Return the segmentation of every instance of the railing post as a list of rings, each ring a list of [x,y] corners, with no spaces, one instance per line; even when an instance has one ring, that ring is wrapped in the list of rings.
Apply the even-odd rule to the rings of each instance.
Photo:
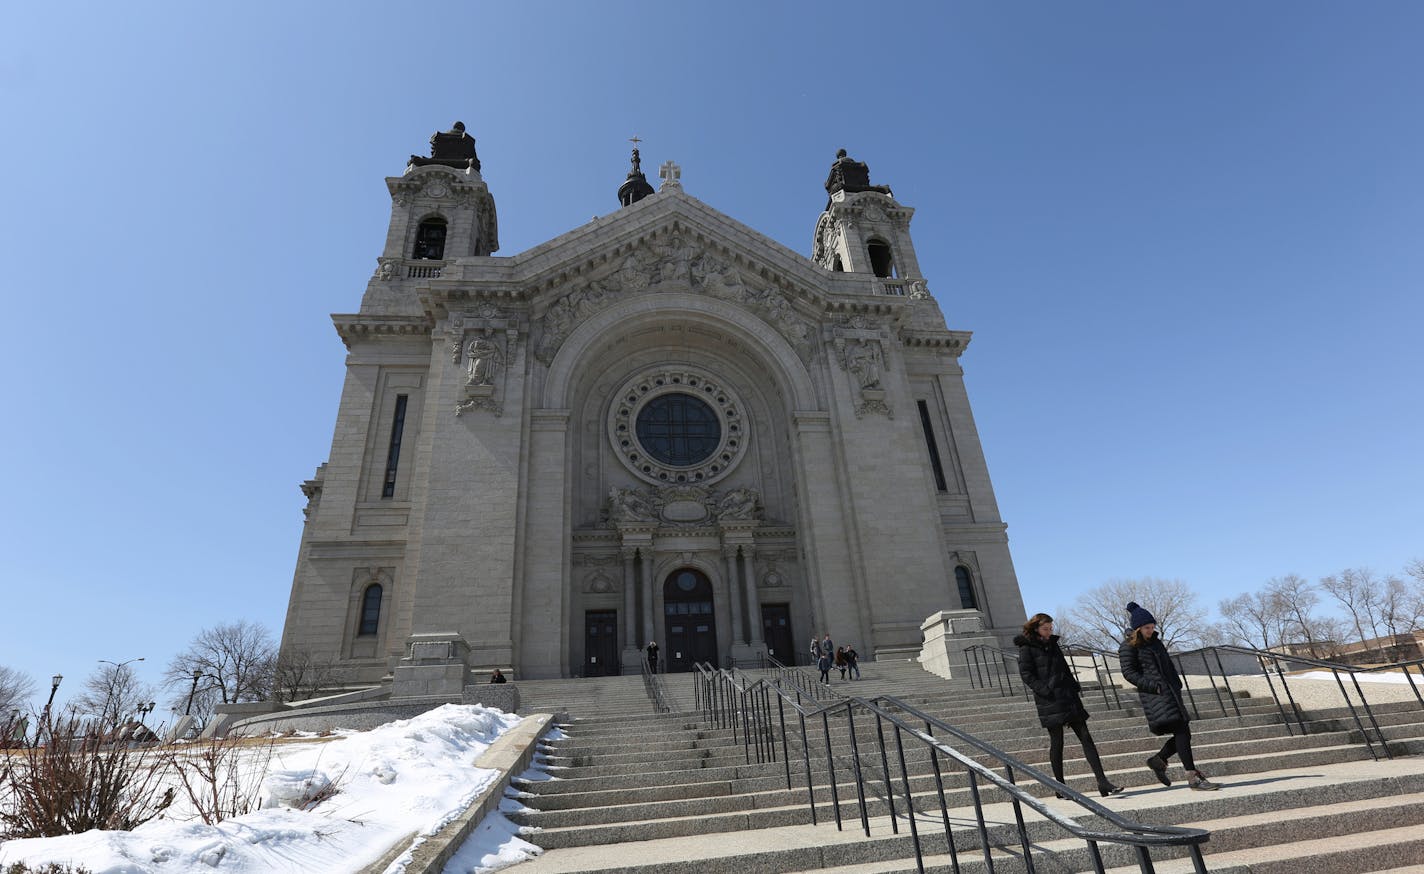
[[[752,726],[750,726],[750,717],[746,711],[746,690],[742,689],[737,693],[740,705],[742,705],[742,752],[748,764],[752,763]],[[758,758],[760,755],[760,749],[758,749]]]
[[[967,770],[971,799],[974,806],[981,846],[987,870],[993,873],[994,867],[990,843],[979,790],[977,773],[972,769]]]
[[[1200,719],[1200,710],[1196,704],[1194,695],[1183,667],[1182,657],[1178,656],[1175,659],[1178,674],[1181,679],[1193,712],[1193,718]]]
[[[1021,803],[1017,795],[1011,793],[1010,796],[1021,844],[1026,874],[1037,874],[1032,857],[1031,844],[1023,817]],[[1017,785],[1014,776],[1012,765],[1005,765],[1005,772],[1006,778],[1010,784]]]
[[[792,789],[789,755],[784,708],[784,696],[778,695],[776,700],[778,704],[778,712],[781,730],[782,756],[785,768],[785,773],[788,792]]]
[[[1352,681],[1360,698],[1361,703],[1375,731],[1387,759],[1393,758],[1387,741],[1375,717],[1363,690],[1360,686],[1356,672],[1351,672]]]
[[[910,826],[912,841],[915,850],[917,869],[921,874],[925,871],[923,859],[923,853],[918,831],[916,819],[916,812],[913,805],[913,799],[904,752],[901,731],[899,725],[894,725],[894,734],[904,790],[906,795],[907,815]]]
[[[870,832],[859,752],[853,717],[853,707],[847,703],[847,725],[851,745],[853,768],[855,776],[858,806],[865,836],[870,838]]]
[[[1237,718],[1241,718],[1240,708],[1235,695],[1221,661],[1219,648],[1213,647],[1212,651],[1223,679],[1223,682],[1226,687],[1229,702],[1231,702]]]
[[[957,855],[957,848],[952,832],[941,768],[939,763],[937,747],[930,745],[930,754],[945,835],[951,859],[952,874],[960,874],[960,867]],[[934,738],[933,724],[926,720],[925,725],[926,734]]]
[[[893,781],[889,769],[887,750],[883,729],[883,719],[877,710],[876,715],[877,738],[882,760],[882,772],[885,778],[886,788],[886,796],[892,829],[892,833],[898,834],[898,825],[894,795]]]
[[[1424,696],[1422,696],[1413,678],[1413,675],[1409,672],[1407,664],[1401,665],[1401,669],[1412,690],[1421,706],[1424,706]],[[1424,664],[1415,664],[1420,668],[1421,676],[1424,676]]]
[[[812,825],[818,824],[818,820],[815,802],[813,775],[810,762],[809,747],[809,735],[806,728],[805,715],[798,708],[798,715],[803,751],[803,758],[807,781],[808,801],[811,809]]]
[[[831,791],[837,829],[842,831],[841,813],[839,807],[838,788],[835,773],[828,718],[828,710],[821,711],[828,769],[828,779]]]
[[[1331,672],[1350,712],[1352,718],[1360,732],[1365,743],[1373,758],[1378,761],[1379,756],[1375,753],[1374,746],[1365,727],[1359,717],[1357,709],[1349,698],[1348,693],[1339,677],[1339,672],[1338,668],[1332,668]]]

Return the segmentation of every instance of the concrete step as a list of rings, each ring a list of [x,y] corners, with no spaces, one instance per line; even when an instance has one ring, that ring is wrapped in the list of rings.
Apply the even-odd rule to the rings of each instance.
[[[681,805],[682,814],[659,816],[651,807],[645,812],[650,818],[626,822],[609,820],[608,807],[586,809],[582,816],[567,814],[553,821],[572,823],[543,830],[533,842],[544,848],[638,841],[687,834],[731,832],[811,822],[811,814],[802,796],[771,794],[761,799],[768,804],[782,802],[782,806],[766,807],[729,802],[719,805],[723,810],[695,813],[696,805]],[[1352,747],[1323,748],[1248,756],[1221,762],[1209,772],[1214,782],[1233,786],[1233,775],[1256,772],[1262,765],[1301,767],[1350,761],[1354,754]],[[1109,775],[1121,784],[1142,787],[1158,785],[1144,768],[1141,773]],[[929,809],[937,807],[938,801],[927,794],[934,785],[929,777],[912,786],[912,793],[919,792],[917,806]],[[874,799],[883,782],[868,781],[867,788],[872,815],[889,814],[888,806]],[[840,793],[843,817],[858,815],[853,806],[856,791],[848,783]],[[816,792],[827,808],[822,815],[833,818],[830,787],[818,786]],[[983,787],[980,794],[990,803],[1006,797],[993,787]],[[954,773],[945,779],[954,789],[964,790],[964,777]],[[948,803],[968,804],[968,790],[955,794]],[[531,815],[523,821],[538,824],[538,817]],[[525,798],[524,803],[533,806],[538,803]],[[898,779],[895,791],[901,791]]]
[[[1219,823],[1209,850],[1208,868],[1219,874],[1253,853],[1265,858],[1268,845],[1285,839],[1300,847],[1317,839],[1301,837],[1329,828],[1339,845],[1351,832],[1403,815],[1413,825],[1374,829],[1375,841],[1390,841],[1390,849],[1366,852],[1353,857],[1348,868],[1309,865],[1310,854],[1281,855],[1294,860],[1295,872],[1366,872],[1387,864],[1424,862],[1424,856],[1409,856],[1423,839],[1424,761],[1412,760],[1406,769],[1378,763],[1342,768],[1279,769],[1250,775],[1216,793],[1193,793],[1185,789],[1158,789],[1111,799],[1108,805],[1141,822],[1168,821],[1176,824]],[[913,847],[903,817],[894,835],[888,816],[871,820],[871,838],[865,838],[856,819],[839,832],[832,823],[747,830],[732,841],[700,833],[656,838],[629,845],[614,860],[594,846],[553,849],[522,867],[526,874],[581,871],[623,874],[717,872],[787,872],[812,870],[864,874],[915,870]],[[1040,871],[1091,871],[1085,844],[1076,838],[1062,839],[1060,830],[1034,811],[1025,810]],[[982,855],[970,811],[954,810],[955,839],[964,873],[982,871]],[[950,870],[938,814],[918,821],[929,871]],[[995,854],[999,873],[1024,870],[1015,858],[1017,833],[997,824],[990,838],[1009,847],[1009,853]],[[1191,870],[1185,858],[1173,860],[1159,851],[1153,855],[1159,872]],[[1109,865],[1124,865],[1133,860],[1129,850],[1102,845]],[[990,824],[1013,821],[1007,804],[985,807]],[[1324,848],[1344,864],[1348,854],[1336,851],[1327,837]],[[1077,811],[1069,802],[1053,800],[1054,810]],[[1087,827],[1101,826],[1091,814],[1077,817]],[[1345,820],[1335,827],[1327,824],[1341,815]],[[1227,814],[1212,819],[1213,808]],[[528,836],[538,843],[543,833]]]
[[[891,754],[894,819],[876,746],[874,720],[861,711],[855,718],[871,837],[862,835],[846,716],[828,718],[843,830],[836,831],[820,717],[809,718],[811,769],[820,825],[813,826],[800,743],[790,742],[791,786],[783,762],[749,763],[741,732],[704,725],[695,711],[657,717],[626,712],[575,719],[567,726],[568,737],[543,745],[543,758],[555,780],[515,781],[525,810],[510,815],[546,853],[523,871],[749,872],[810,870],[903,871],[916,869],[897,755]],[[1178,825],[1210,823],[1212,858],[1265,850],[1280,842],[1325,840],[1374,831],[1398,852],[1342,848],[1331,857],[1345,871],[1366,873],[1382,859],[1409,860],[1413,843],[1392,839],[1398,829],[1424,830],[1424,758],[1374,762],[1347,710],[1309,714],[1306,735],[1282,723],[1280,708],[1269,698],[1237,698],[1202,687],[1193,690],[1202,717],[1193,723],[1193,746],[1203,770],[1225,788],[1215,793],[1190,793],[1181,781],[1168,790],[1142,764],[1161,742],[1146,732],[1133,692],[1119,693],[1123,708],[1095,706],[1095,689],[1087,696],[1095,739],[1111,779],[1129,790],[1102,803],[1140,821]],[[1029,701],[932,679],[901,665],[887,663],[873,681],[834,682],[835,690],[865,697],[889,693],[1047,771],[1047,738]],[[948,870],[936,782],[927,749],[910,741],[904,759],[930,870]],[[953,808],[955,838],[964,872],[984,870],[964,773],[942,762],[945,801]],[[1055,871],[1092,870],[1086,845],[1032,810],[1024,811],[1031,839]],[[992,787],[981,787],[999,872],[1022,870],[1009,796]],[[1394,752],[1424,752],[1424,713],[1415,705],[1374,708]],[[1066,781],[1083,792],[1095,788],[1075,739],[1068,739]],[[1103,826],[1096,816],[1036,785],[1032,789],[1054,811],[1067,812],[1086,826]],[[1117,845],[1103,850],[1108,866],[1134,862],[1133,851]],[[1186,861],[1161,851],[1153,856],[1160,872]],[[1285,853],[1299,872],[1321,870]]]

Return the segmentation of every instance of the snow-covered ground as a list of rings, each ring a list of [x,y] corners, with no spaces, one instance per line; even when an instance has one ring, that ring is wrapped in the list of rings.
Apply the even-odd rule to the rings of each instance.
[[[1402,684],[1411,682],[1410,678],[1397,671],[1381,671],[1368,673],[1354,673],[1354,678],[1360,682],[1381,683],[1397,683]],[[1292,678],[1324,680],[1334,680],[1335,676],[1330,671],[1313,671],[1291,676]],[[1414,672],[1413,683],[1424,687],[1424,679]],[[1348,683],[1351,675],[1342,671],[1340,679]]]
[[[337,739],[251,748],[266,766],[261,785],[262,809],[209,826],[180,806],[130,832],[93,830],[84,834],[0,842],[0,869],[21,860],[32,867],[53,862],[87,869],[94,874],[177,874],[182,871],[209,874],[345,874],[372,865],[402,840],[433,834],[461,813],[498,775],[495,771],[473,767],[473,762],[495,739],[520,721],[519,717],[481,706],[445,705],[422,715],[362,732],[337,732]],[[449,874],[496,870],[540,852],[518,837],[518,829],[500,814],[492,814],[480,825],[445,871]],[[335,793],[303,810],[302,800],[329,782]],[[388,874],[404,872],[410,859],[408,852],[385,869]]]

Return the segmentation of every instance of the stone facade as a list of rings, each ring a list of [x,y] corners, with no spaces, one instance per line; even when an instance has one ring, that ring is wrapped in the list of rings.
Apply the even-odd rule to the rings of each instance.
[[[808,260],[683,192],[676,167],[664,164],[662,189],[522,254],[497,258],[496,209],[475,161],[417,162],[386,182],[392,198],[390,232],[357,313],[332,316],[349,355],[330,457],[302,487],[309,500],[282,647],[338,662],[360,683],[386,679],[433,635],[456,640],[474,683],[498,665],[525,679],[633,671],[651,639],[674,670],[697,658],[748,660],[767,650],[788,663],[806,651],[809,635],[827,632],[866,655],[919,652],[924,618],[945,609],[978,608],[989,633],[1008,641],[1025,614],[959,363],[970,333],[949,329],[918,268],[908,227],[913,213],[884,188],[832,182]],[[848,180],[864,165],[840,157]]]

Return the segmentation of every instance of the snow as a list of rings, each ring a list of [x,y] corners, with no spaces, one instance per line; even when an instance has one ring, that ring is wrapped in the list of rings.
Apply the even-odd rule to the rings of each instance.
[[[1402,684],[1411,682],[1410,678],[1399,672],[1387,671],[1382,672],[1360,673],[1354,674],[1354,678],[1360,682],[1387,683],[1393,683]],[[1323,680],[1335,680],[1334,674],[1327,671],[1313,671],[1296,675],[1292,678]],[[1424,679],[1415,676],[1412,681],[1417,684],[1424,683]],[[1348,682],[1350,675],[1342,672],[1341,679]]]
[[[0,869],[20,860],[33,867],[51,862],[87,868],[93,874],[296,874],[357,872],[381,859],[392,847],[413,837],[432,835],[460,814],[499,775],[496,771],[472,767],[474,761],[498,736],[520,722],[520,717],[476,705],[445,705],[416,717],[362,732],[343,731],[326,741],[253,747],[252,756],[269,756],[260,788],[263,808],[210,826],[202,823],[190,809],[177,809],[130,832],[98,830],[53,838],[17,839],[0,844]],[[500,814],[491,814],[478,828],[447,871],[495,870],[540,852],[517,836],[520,830]],[[385,869],[387,874],[402,874],[411,858],[408,852]],[[548,779],[536,772],[525,772],[531,779]]]

